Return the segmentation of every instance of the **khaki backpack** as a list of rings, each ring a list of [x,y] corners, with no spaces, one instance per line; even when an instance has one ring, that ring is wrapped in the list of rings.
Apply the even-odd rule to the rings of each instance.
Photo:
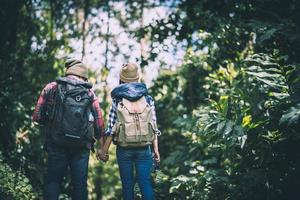
[[[117,120],[113,128],[114,136],[115,134],[114,140],[119,146],[126,147],[139,147],[146,146],[152,144],[154,137],[155,132],[157,129],[157,125],[153,122],[152,117],[152,112],[150,106],[147,102],[144,96],[139,99],[138,101],[132,102],[124,98],[122,100],[117,107]]]

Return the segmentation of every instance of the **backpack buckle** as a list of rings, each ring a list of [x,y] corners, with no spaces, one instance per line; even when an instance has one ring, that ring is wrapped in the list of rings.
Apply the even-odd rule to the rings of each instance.
[[[81,99],[81,96],[79,95],[75,97],[75,99],[78,103]]]

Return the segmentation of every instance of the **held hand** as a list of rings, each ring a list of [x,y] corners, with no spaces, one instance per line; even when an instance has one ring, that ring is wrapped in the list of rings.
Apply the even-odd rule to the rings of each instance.
[[[109,155],[106,153],[108,152],[106,152],[101,149],[100,148],[97,152],[97,156],[96,154],[97,159],[103,161],[103,162],[107,162],[109,158]]]
[[[96,156],[97,160],[101,160],[100,156],[102,153],[101,149],[98,149],[96,153]]]
[[[109,156],[108,153],[107,153],[103,151],[102,152],[100,155],[100,160],[104,162],[107,162],[109,160]]]
[[[109,159],[109,155],[108,154],[104,154],[101,158],[101,159],[103,162],[107,162]]]

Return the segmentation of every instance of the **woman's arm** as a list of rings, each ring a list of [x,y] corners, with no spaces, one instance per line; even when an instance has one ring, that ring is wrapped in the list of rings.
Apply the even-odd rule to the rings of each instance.
[[[155,137],[152,143],[153,144],[154,158],[156,161],[156,162],[160,162],[160,157],[158,143],[158,137],[156,133],[155,136]]]
[[[155,133],[153,143],[152,141],[154,156],[154,160],[155,158],[156,162],[160,162],[160,158],[158,142],[158,136],[160,136],[161,132],[157,129]],[[148,98],[149,104],[151,108],[152,114],[152,120],[155,125],[156,128],[157,126],[157,120],[155,106],[153,98],[151,96],[147,96]]]
[[[117,112],[117,103],[115,99],[113,99],[113,100],[110,111],[109,115],[108,126],[107,130],[105,133],[105,141],[102,141],[101,149],[99,149],[97,155],[98,159],[99,159],[106,162],[107,161],[109,157],[108,156],[108,151],[112,141],[112,136],[113,132],[112,129],[115,123],[116,123],[117,115],[116,110]]]
[[[101,160],[106,161],[109,159],[108,152],[110,146],[112,141],[112,136],[110,135],[111,136],[107,136],[104,144],[100,151],[100,155],[99,155]]]

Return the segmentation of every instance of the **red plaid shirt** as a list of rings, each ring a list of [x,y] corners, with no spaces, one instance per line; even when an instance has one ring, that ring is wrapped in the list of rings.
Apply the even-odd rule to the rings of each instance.
[[[37,122],[40,123],[45,123],[46,119],[46,116],[47,102],[52,100],[49,94],[53,94],[53,90],[56,90],[58,85],[56,82],[52,82],[48,84],[47,84],[43,90],[42,91],[38,100],[34,111],[32,115],[32,120]],[[104,126],[104,122],[101,110],[99,104],[98,100],[94,92],[90,89],[89,91],[89,95],[93,97],[92,108],[92,112],[94,119],[95,136],[97,140],[98,139],[104,135],[104,130],[105,130]],[[73,76],[69,78],[73,79]]]

